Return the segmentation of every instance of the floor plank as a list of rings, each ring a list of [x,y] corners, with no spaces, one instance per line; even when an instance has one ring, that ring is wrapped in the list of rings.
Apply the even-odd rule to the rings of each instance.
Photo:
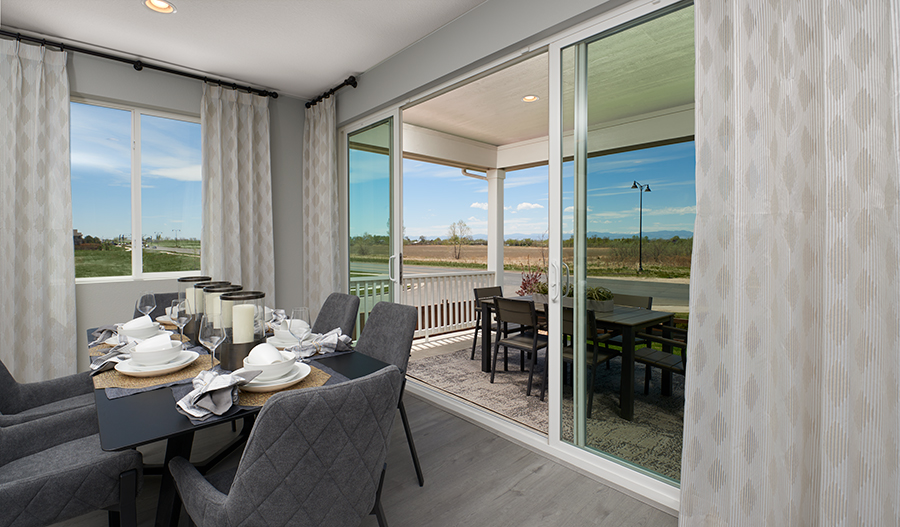
[[[383,504],[390,527],[419,526],[493,526],[514,525],[518,527],[563,525],[630,526],[676,526],[676,518],[593,480],[544,456],[522,447],[411,395],[406,394],[405,403],[425,476],[425,487],[419,488],[398,412],[393,428],[383,495]],[[138,520],[142,527],[152,525],[160,477],[148,476],[138,499]],[[195,453],[202,458],[232,436],[230,426],[224,425],[197,434]],[[98,527],[107,525],[106,512],[96,512],[59,524],[68,527]],[[163,450],[160,444],[142,448],[147,462],[161,461]],[[361,523],[365,527],[377,527],[376,517],[370,516]],[[222,467],[234,466],[240,456],[234,455],[223,463]]]

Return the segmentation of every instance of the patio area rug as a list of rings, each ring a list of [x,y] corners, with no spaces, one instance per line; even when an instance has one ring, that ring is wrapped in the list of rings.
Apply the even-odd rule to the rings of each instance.
[[[593,448],[671,479],[680,480],[680,474],[683,428],[684,378],[673,374],[673,396],[660,397],[659,372],[655,372],[649,395],[643,395],[643,366],[636,366],[635,407],[634,420],[630,422],[618,417],[621,364],[618,358],[612,361],[609,371],[604,365],[600,365],[595,391],[592,415],[587,422],[587,444]],[[539,383],[544,371],[541,366],[535,374],[535,386],[530,397],[525,396],[528,373],[519,371],[519,353],[510,351],[509,372],[497,371],[494,385],[489,382],[490,373],[481,372],[479,359],[469,361],[470,347],[449,353],[410,361],[408,371],[410,377],[452,394],[473,404],[490,410],[543,433],[548,433],[549,395],[543,403],[539,399]],[[571,386],[565,385],[562,404],[563,423],[561,435],[564,440],[572,440],[572,409]]]

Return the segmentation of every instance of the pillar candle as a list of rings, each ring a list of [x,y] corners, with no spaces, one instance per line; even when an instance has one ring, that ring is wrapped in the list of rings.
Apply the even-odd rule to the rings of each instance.
[[[185,298],[187,303],[187,311],[189,315],[193,315],[195,312],[195,306],[194,308],[195,300],[195,290],[193,286],[191,286],[186,288],[185,294]]]
[[[232,317],[232,311],[234,304],[234,302],[230,300],[221,300],[221,305],[222,321],[224,328],[232,328],[233,324]]]
[[[210,316],[214,322],[214,327],[218,328],[222,326],[222,320],[220,316],[221,312],[220,301],[220,297],[222,293],[206,293],[205,296],[206,314]]]
[[[243,304],[241,305],[235,305],[232,310],[233,322],[233,344],[251,343],[254,339],[254,330],[255,306],[251,304]]]

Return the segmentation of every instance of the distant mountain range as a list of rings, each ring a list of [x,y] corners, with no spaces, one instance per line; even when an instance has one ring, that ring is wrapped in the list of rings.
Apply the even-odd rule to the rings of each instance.
[[[674,237],[687,238],[693,237],[693,232],[682,230],[673,230],[671,231],[664,231],[644,232],[644,236],[650,239],[670,239]],[[638,233],[612,233],[589,231],[587,237],[598,237],[602,238],[607,237],[612,239],[629,238],[636,237]],[[529,238],[533,240],[539,240],[546,237],[546,233],[533,233],[529,234],[523,233],[511,233],[504,235],[504,239],[508,240],[512,239],[521,240]],[[487,240],[487,235],[473,235],[473,239]],[[432,240],[438,237],[426,237],[426,239]]]

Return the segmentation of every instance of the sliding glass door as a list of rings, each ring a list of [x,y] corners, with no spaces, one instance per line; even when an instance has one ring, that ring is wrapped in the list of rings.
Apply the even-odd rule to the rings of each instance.
[[[551,187],[558,185],[556,214],[558,218],[557,264],[551,272],[558,285],[558,300],[551,313],[558,325],[552,334],[558,348],[556,368],[559,397],[560,440],[618,461],[671,482],[679,480],[684,391],[663,397],[658,393],[643,396],[644,366],[636,366],[621,339],[625,327],[612,322],[613,316],[599,316],[599,308],[589,300],[602,299],[604,289],[612,290],[623,304],[626,297],[652,297],[648,284],[663,274],[650,266],[644,249],[668,250],[666,244],[651,242],[645,235],[650,224],[654,233],[693,229],[693,85],[694,73],[693,6],[688,2],[680,2],[625,22],[594,35],[560,46],[556,60],[559,82],[558,147],[551,149]],[[676,186],[690,184],[690,196]],[[654,252],[653,266],[662,260]],[[613,332],[612,338],[604,333],[604,327]]]
[[[400,216],[400,160],[398,116],[393,115],[369,124],[362,124],[346,134],[346,147],[348,222],[348,244],[350,293],[359,296],[363,326],[367,314],[378,301],[395,301],[401,273],[402,223]]]

